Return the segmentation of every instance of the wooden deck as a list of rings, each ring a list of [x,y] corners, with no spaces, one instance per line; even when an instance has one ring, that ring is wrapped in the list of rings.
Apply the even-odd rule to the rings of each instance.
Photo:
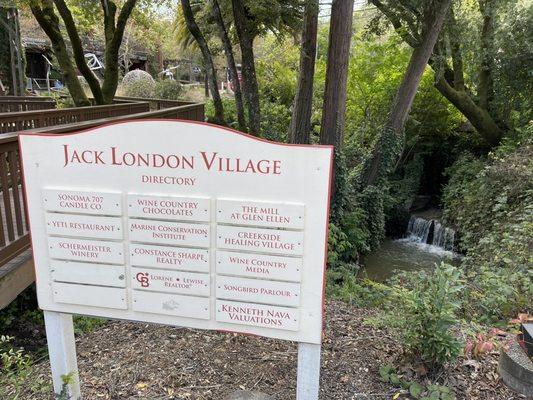
[[[5,307],[33,282],[35,278],[26,213],[26,209],[20,167],[18,140],[18,131],[28,129],[36,132],[59,133],[73,132],[108,123],[132,119],[161,118],[204,121],[204,103],[194,104],[150,99],[150,103],[156,110],[148,112],[149,102],[133,102],[127,103],[128,99],[120,99],[121,104],[73,109],[18,112],[0,114],[0,309]]]

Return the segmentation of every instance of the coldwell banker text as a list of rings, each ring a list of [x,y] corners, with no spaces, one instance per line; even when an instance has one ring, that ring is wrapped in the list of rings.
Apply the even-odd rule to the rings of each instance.
[[[187,170],[193,170],[198,167],[210,171],[226,173],[240,173],[281,175],[281,160],[275,160],[228,157],[215,152],[200,151],[197,155],[164,154],[154,153],[121,152],[117,147],[111,147],[106,150],[84,149],[75,149],[68,145],[62,145],[64,154],[64,167],[76,164],[107,165],[129,167],[141,167],[164,168]]]

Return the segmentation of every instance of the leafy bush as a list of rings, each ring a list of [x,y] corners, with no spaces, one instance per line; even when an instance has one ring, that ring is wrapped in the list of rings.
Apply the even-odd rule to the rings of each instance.
[[[0,397],[4,399],[16,399],[21,397],[23,393],[43,395],[51,390],[50,384],[40,377],[36,377],[31,374],[33,369],[31,357],[23,352],[23,350],[14,348],[11,344],[13,337],[2,335],[0,338]]]
[[[157,81],[154,88],[154,96],[157,98],[162,99],[175,100],[179,100],[182,93],[182,86],[179,82],[175,80],[170,80],[168,79],[166,80]]]
[[[125,95],[131,97],[138,97],[149,98],[154,97],[155,82],[151,75],[144,71],[137,69],[127,73],[124,77],[122,81],[122,89]]]
[[[423,272],[410,276],[411,281],[406,286],[396,285],[392,286],[391,296],[388,304],[386,313],[370,322],[382,325],[387,325],[396,328],[399,334],[399,341],[412,356],[419,359],[433,369],[438,369],[446,363],[454,360],[460,353],[462,346],[461,341],[453,334],[452,329],[459,324],[458,313],[461,306],[460,299],[460,292],[464,288],[459,269],[441,262],[432,273]]]
[[[485,160],[476,158],[471,155],[464,155],[447,172],[451,178],[444,191],[444,214],[447,223],[455,226],[460,235],[460,249],[467,254],[462,263],[467,275],[468,283],[466,294],[468,298],[465,314],[487,323],[505,320],[533,305],[533,275],[531,250],[533,243],[531,233],[533,229],[533,124],[529,124],[512,142],[509,138]]]
[[[379,283],[366,279],[358,279],[357,274],[359,268],[353,264],[343,266],[332,269],[328,269],[327,274],[327,278],[326,293],[329,298],[335,298],[356,306],[363,307],[375,307],[382,306],[391,290],[387,285]]]
[[[226,125],[234,129],[238,129],[237,115],[235,101],[232,99],[224,98],[223,96],[222,100],[224,111],[224,116]],[[206,121],[215,121],[215,113],[213,101],[210,99],[205,102],[205,115]]]
[[[456,398],[451,388],[439,385],[431,384],[426,387],[423,386],[417,382],[404,379],[392,365],[386,365],[379,368],[380,379],[384,382],[389,383],[397,387],[401,387],[409,392],[409,394],[413,399],[428,400],[453,400]],[[397,398],[399,394],[392,398]]]

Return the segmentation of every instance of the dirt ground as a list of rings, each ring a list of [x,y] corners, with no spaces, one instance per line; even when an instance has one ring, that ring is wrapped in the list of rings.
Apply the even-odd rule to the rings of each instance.
[[[77,338],[78,364],[84,399],[157,399],[222,400],[230,393],[236,390],[260,391],[275,396],[277,400],[295,399],[297,345],[292,343],[240,335],[113,321],[89,333],[80,334]],[[391,399],[399,390],[381,382],[378,373],[379,367],[398,359],[401,352],[391,339],[395,332],[386,332],[363,324],[364,319],[372,315],[372,311],[356,308],[337,301],[329,301],[327,308],[327,331],[323,345],[320,400],[377,399]],[[496,373],[497,353],[486,356],[479,364],[460,360],[439,377],[439,383],[453,387],[459,400],[491,399],[512,400],[522,398],[504,387]],[[34,369],[34,378],[50,378],[49,362],[45,357]],[[43,400],[43,396],[23,395],[20,399]],[[399,398],[406,399],[408,395],[404,391]]]

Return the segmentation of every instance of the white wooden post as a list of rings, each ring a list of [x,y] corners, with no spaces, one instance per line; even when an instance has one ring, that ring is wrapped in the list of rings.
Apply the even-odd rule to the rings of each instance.
[[[297,400],[318,400],[319,390],[320,367],[321,345],[319,344],[312,344],[300,342],[298,349],[297,382]]]
[[[68,314],[48,311],[44,311],[44,316],[49,355],[53,381],[54,391],[56,395],[61,393],[63,386],[63,381],[62,376],[73,373],[70,383],[67,387],[69,399],[76,400],[81,399],[81,395],[78,372],[76,353],[72,315]]]

